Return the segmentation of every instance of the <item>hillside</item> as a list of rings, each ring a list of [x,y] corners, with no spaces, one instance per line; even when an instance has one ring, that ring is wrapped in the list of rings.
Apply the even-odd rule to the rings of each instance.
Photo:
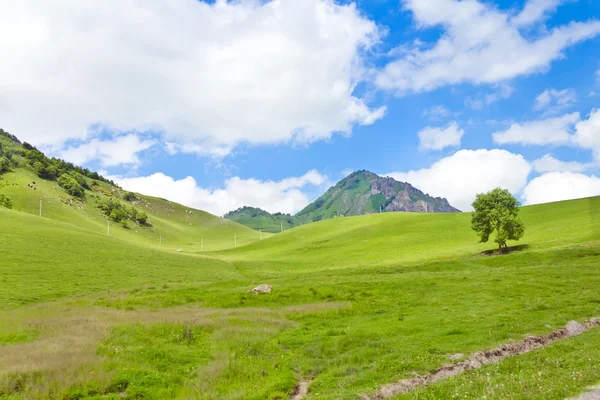
[[[258,208],[246,206],[228,213],[223,217],[255,229],[261,229],[266,232],[279,233],[282,227],[286,229],[308,223],[341,216],[347,216],[362,215],[383,212],[407,212],[436,213],[459,212],[461,211],[451,206],[445,198],[432,197],[415,188],[408,183],[399,182],[389,177],[381,177],[368,171],[355,171],[327,190],[328,191],[294,216],[278,213],[272,214]]]
[[[302,225],[300,219],[288,214],[276,213],[272,214],[259,208],[245,206],[233,211],[227,213],[223,217],[241,224],[255,230],[260,230],[264,232],[276,233]]]
[[[439,212],[458,212],[459,210],[451,206],[446,199],[432,197],[415,188],[408,183],[399,182],[389,177],[381,177],[371,172],[362,170],[354,172],[340,181],[319,198],[298,213],[297,217],[310,221],[317,221],[334,217],[339,215],[348,216],[369,214],[379,212]]]
[[[14,210],[39,215],[41,199],[43,217],[72,224],[99,233],[106,234],[110,223],[110,236],[119,239],[173,250],[180,249],[184,251],[212,251],[251,243],[260,239],[259,233],[237,223],[163,199],[128,192],[94,172],[54,158],[48,158],[41,152],[26,143],[20,143],[16,137],[1,130],[0,135],[0,163],[7,166],[0,171],[0,194],[9,198]]]
[[[0,392],[5,399],[74,399],[119,398],[240,399],[290,398],[301,380],[309,385],[307,400],[373,398],[382,386],[447,365],[450,355],[465,355],[557,329],[570,320],[582,321],[598,315],[600,197],[522,208],[522,216],[528,228],[519,251],[500,257],[483,257],[479,252],[496,247],[492,244],[477,244],[466,214],[387,213],[326,220],[287,231],[251,245],[204,255],[160,250],[149,241],[120,240],[84,226],[77,220],[59,221],[16,210],[0,209],[0,372]],[[454,377],[397,398],[451,399],[459,387],[462,399],[482,399],[492,387],[497,399],[568,399],[599,381],[600,333],[597,328],[585,334]],[[273,285],[273,293],[255,296],[247,291],[264,282]]]
[[[244,259],[267,259],[271,260],[295,258],[298,268],[305,264],[312,265],[345,266],[394,265],[419,262],[423,260],[441,260],[478,254],[495,246],[489,243],[485,244],[478,243],[478,237],[471,229],[471,213],[383,213],[369,215],[330,219],[304,225],[271,237],[268,241],[258,242],[241,249],[226,251],[229,255],[243,254]],[[600,197],[521,207],[520,215],[526,226],[525,239],[510,245],[522,245],[531,250],[539,250],[600,240]]]

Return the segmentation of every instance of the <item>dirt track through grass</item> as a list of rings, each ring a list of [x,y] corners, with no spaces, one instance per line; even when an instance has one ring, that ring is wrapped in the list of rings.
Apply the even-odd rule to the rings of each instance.
[[[476,352],[464,361],[458,363],[445,365],[430,374],[417,376],[413,378],[405,379],[383,386],[375,396],[362,396],[362,400],[378,400],[392,397],[400,394],[404,394],[421,387],[456,376],[464,372],[480,368],[486,365],[497,363],[506,358],[539,349],[560,340],[580,335],[589,330],[600,326],[600,319],[593,318],[581,324],[571,320],[565,327],[540,336],[531,336],[521,341],[506,344],[490,350]],[[597,397],[582,397],[575,400],[588,399],[593,399]]]

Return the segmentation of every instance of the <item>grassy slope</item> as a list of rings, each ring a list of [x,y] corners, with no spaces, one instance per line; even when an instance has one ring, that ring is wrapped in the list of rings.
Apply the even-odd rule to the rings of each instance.
[[[238,246],[259,240],[259,234],[251,229],[231,221],[220,218],[200,210],[196,210],[162,199],[139,195],[133,205],[149,214],[151,226],[146,227],[131,223],[131,229],[126,229],[115,223],[111,223],[111,236],[119,239],[158,247],[160,234],[163,233],[163,247],[170,250],[180,248],[186,251],[200,252],[202,238],[204,238],[204,251],[211,251],[233,247],[235,234]],[[68,205],[68,200],[73,199],[54,182],[42,180],[26,169],[19,168],[0,177],[0,193],[7,195],[14,202],[13,209],[37,215],[39,211],[40,198],[43,198],[43,217],[70,223],[100,233],[107,233],[107,220],[96,207],[97,198],[108,199],[107,195],[97,191],[86,191],[86,201],[80,202],[74,199],[73,205]],[[121,198],[125,192],[103,183],[99,184],[124,204],[131,204]],[[36,191],[26,185],[36,182]]]
[[[253,210],[236,210],[225,215],[225,218],[231,220],[255,230],[261,230],[264,232],[273,233],[277,233],[281,232],[281,229],[288,230],[296,226],[300,226],[302,223],[300,219],[294,216],[286,215],[274,215],[260,210],[257,212]]]
[[[385,213],[362,216],[338,218],[305,225],[272,237],[268,241],[258,242],[244,248],[228,250],[225,254],[233,258],[281,260],[293,260],[300,265],[318,266],[322,268],[337,267],[396,265],[400,263],[414,263],[426,261],[443,260],[472,255],[487,249],[494,249],[494,243],[477,244],[477,235],[470,229],[470,213],[450,213],[430,214],[408,213]],[[591,198],[522,208],[521,215],[527,228],[525,238],[519,243],[529,246],[530,251],[587,242],[599,239],[600,225],[600,197]]]
[[[337,219],[303,226],[248,246],[210,255],[157,251],[155,244],[124,231],[122,238],[107,238],[99,227],[76,226],[15,211],[0,210],[0,268],[2,273],[0,327],[0,372],[0,397],[12,398],[196,398],[243,399],[287,398],[298,378],[314,379],[309,399],[355,399],[361,393],[371,393],[377,386],[448,363],[447,354],[460,352],[465,354],[531,333],[541,333],[568,321],[600,314],[599,284],[600,198],[523,208],[528,231],[522,242],[530,248],[502,257],[480,257],[478,252],[493,245],[476,245],[467,214],[389,214]],[[600,379],[599,354],[590,350],[588,360],[577,359],[577,354],[595,344],[595,333],[548,350],[550,358],[564,359],[585,380],[558,373],[536,376],[545,359],[520,358],[485,380],[485,385],[501,384],[514,375],[547,388],[542,394],[529,390],[529,398],[563,398]],[[460,397],[481,398],[482,380],[462,377],[422,393],[428,398],[447,397],[460,387]],[[272,283],[275,292],[265,296],[253,296],[246,291],[258,283]],[[525,398],[517,386],[505,385],[497,398]],[[92,339],[82,345],[67,333]],[[156,219],[175,211],[156,211]],[[40,303],[60,297],[60,302]]]

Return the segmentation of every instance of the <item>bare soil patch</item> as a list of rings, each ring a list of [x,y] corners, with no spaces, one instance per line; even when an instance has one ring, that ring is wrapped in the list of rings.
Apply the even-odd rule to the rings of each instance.
[[[308,393],[308,386],[309,388],[310,381],[306,380],[301,380],[296,387],[291,397],[289,398],[292,400],[300,400],[304,398]]]

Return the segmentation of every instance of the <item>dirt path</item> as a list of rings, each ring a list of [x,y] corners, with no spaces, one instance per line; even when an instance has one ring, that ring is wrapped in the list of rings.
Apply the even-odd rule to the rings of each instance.
[[[293,400],[302,400],[308,393],[308,387],[311,381],[303,380],[298,383],[294,392],[294,393],[290,399]]]
[[[460,374],[466,371],[480,368],[485,365],[497,363],[507,357],[526,353],[546,346],[560,340],[579,335],[586,331],[600,326],[600,319],[593,318],[583,324],[573,321],[569,322],[565,327],[540,336],[531,336],[521,341],[505,344],[493,349],[474,353],[467,360],[457,363],[444,365],[432,373],[402,380],[383,386],[373,397],[362,396],[362,400],[378,400],[409,392],[413,390]],[[573,400],[600,400],[600,389],[596,388],[596,392],[589,394],[596,397],[579,397]]]

